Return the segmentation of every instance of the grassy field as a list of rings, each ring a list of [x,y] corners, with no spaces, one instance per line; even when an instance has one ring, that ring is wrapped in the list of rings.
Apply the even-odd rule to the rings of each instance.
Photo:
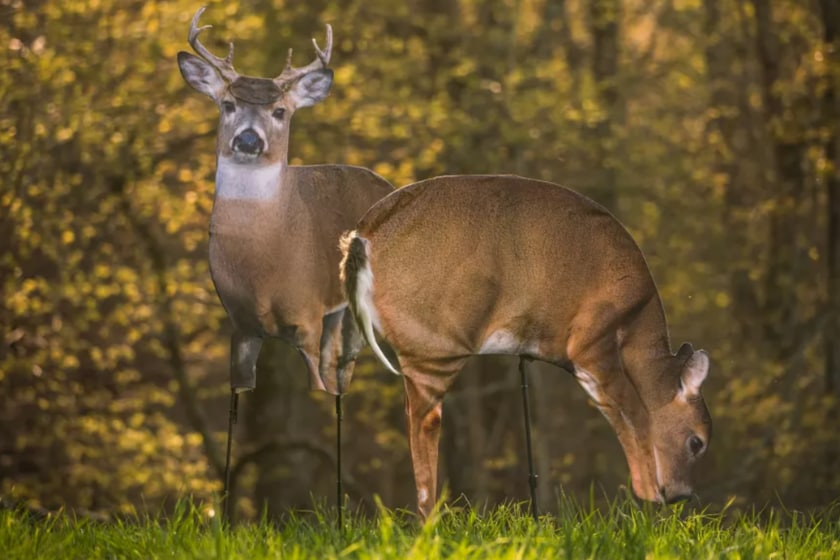
[[[337,530],[334,510],[326,509],[290,514],[284,522],[243,524],[227,529],[192,506],[180,504],[172,515],[103,522],[75,519],[65,513],[38,518],[21,511],[0,511],[0,557],[6,559],[124,559],[223,559],[313,558],[486,559],[608,558],[627,559],[668,558],[735,558],[739,559],[792,558],[840,558],[840,504],[817,514],[806,515],[773,510],[747,515],[688,513],[679,508],[666,510],[642,509],[629,501],[601,511],[563,503],[560,516],[544,516],[535,524],[523,506],[503,506],[481,513],[459,509],[443,509],[427,524],[420,528],[411,515],[382,510],[374,518],[346,517],[343,534]]]

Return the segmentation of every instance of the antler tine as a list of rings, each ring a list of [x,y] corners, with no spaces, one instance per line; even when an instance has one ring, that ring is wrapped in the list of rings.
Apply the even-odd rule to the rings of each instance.
[[[292,61],[292,49],[290,49],[285,67],[283,71],[275,80],[286,81],[294,80],[308,73],[328,66],[331,56],[331,52],[333,44],[333,36],[331,24],[326,24],[326,46],[324,50],[320,49],[315,38],[312,39],[313,44],[316,52],[316,59],[306,66],[298,68],[294,68],[291,63]]]
[[[326,24],[326,47],[324,51],[320,49],[315,38],[311,39],[317,55],[321,62],[323,67],[327,67],[330,60],[333,43],[333,36],[331,24]]]
[[[292,63],[293,49],[289,47],[288,52],[286,64],[284,68],[284,72],[285,72],[292,69]]]
[[[198,26],[198,21],[205,10],[207,6],[201,6],[192,19],[188,37],[188,41],[197,54],[213,65],[226,80],[230,82],[234,81],[238,78],[238,74],[233,67],[232,60],[234,52],[234,47],[233,42],[230,43],[228,55],[223,59],[217,56],[212,53],[205,47],[201,43],[198,39],[198,35],[203,31],[212,28],[212,25]]]

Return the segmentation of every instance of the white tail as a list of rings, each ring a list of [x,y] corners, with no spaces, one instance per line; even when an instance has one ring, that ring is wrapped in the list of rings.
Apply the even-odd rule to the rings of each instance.
[[[349,304],[362,329],[362,333],[372,349],[375,355],[386,368],[393,373],[399,375],[400,373],[384,354],[377,341],[374,331],[374,325],[376,311],[372,301],[373,275],[367,257],[367,241],[363,238],[357,236],[355,230],[342,237],[340,244],[344,256],[341,263],[341,275],[346,287],[347,295]]]
[[[231,383],[234,391],[254,389],[256,361],[264,337],[281,337],[296,347],[302,354],[309,370],[311,387],[342,394],[350,380],[355,356],[363,342],[347,309],[337,272],[341,254],[336,245],[341,233],[352,228],[369,206],[393,190],[388,182],[371,171],[357,167],[337,165],[295,166],[287,165],[290,124],[296,109],[316,104],[328,95],[334,75],[328,67],[332,48],[332,28],[327,24],[326,48],[321,50],[313,39],[316,57],[310,64],[296,69],[291,63],[291,50],[284,70],[274,79],[242,76],[233,68],[233,44],[225,58],[213,55],[197,38],[206,27],[198,27],[204,8],[200,8],[192,20],[187,40],[199,56],[184,52],[178,54],[179,67],[186,82],[215,101],[220,113],[217,147],[216,190],[210,228],[210,268],[215,287],[234,325],[231,362]]]
[[[436,495],[437,450],[441,418],[441,400],[468,356],[481,353],[512,354],[557,364],[573,373],[617,432],[630,468],[634,491],[642,498],[666,503],[690,495],[689,468],[706,449],[711,433],[709,415],[699,389],[710,367],[707,355],[684,344],[676,354],[672,354],[662,304],[641,252],[626,231],[606,210],[579,194],[553,184],[512,176],[449,176],[427,180],[399,189],[373,206],[358,225],[350,243],[344,243],[344,281],[354,313],[372,347],[375,342],[370,324],[375,317],[378,332],[397,354],[405,381],[409,438],[420,514],[428,516]]]

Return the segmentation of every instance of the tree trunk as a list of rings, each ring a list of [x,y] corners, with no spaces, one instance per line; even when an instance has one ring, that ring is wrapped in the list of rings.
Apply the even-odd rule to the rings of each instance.
[[[840,88],[840,0],[821,0],[820,4],[822,15],[824,38],[827,48],[829,73],[823,100],[824,121],[831,131],[825,149],[830,166],[825,181],[827,193],[827,236],[826,240],[827,258],[827,272],[828,318],[824,332],[825,360],[825,385],[827,393],[840,396],[840,137],[840,98],[837,93]]]
[[[797,229],[796,216],[805,182],[803,163],[806,148],[800,132],[794,128],[787,113],[791,110],[775,86],[781,78],[781,66],[786,53],[782,51],[769,0],[753,0],[756,26],[756,45],[762,80],[762,98],[771,146],[771,169],[766,179],[773,194],[769,220],[769,258],[765,284],[765,338],[767,354],[784,364],[794,355],[799,338],[796,334],[800,320],[798,313],[795,286],[802,255],[797,246]]]
[[[273,446],[269,444],[279,438],[309,441],[320,444],[328,415],[326,411],[318,410],[308,391],[308,377],[302,359],[294,348],[280,340],[266,339],[257,365],[257,388],[241,399],[240,412],[245,424],[246,437],[234,440],[249,450],[265,448],[265,451],[254,455],[253,463],[256,467],[256,478],[253,488],[254,506],[259,513],[264,507],[269,516],[275,518],[288,508],[308,509],[312,507],[312,496],[317,500],[326,498],[329,504],[333,501],[330,482],[334,480],[333,466],[300,447],[292,450],[287,446]]]
[[[720,0],[704,0],[705,57],[709,87],[709,108],[714,117],[709,120],[706,131],[707,145],[714,158],[711,176],[714,186],[722,182],[724,206],[721,213],[729,241],[726,246],[730,288],[733,295],[731,316],[737,323],[738,336],[754,344],[762,341],[763,332],[755,326],[755,317],[760,316],[760,305],[754,284],[750,277],[750,269],[754,267],[753,254],[744,217],[750,213],[756,202],[755,186],[759,167],[754,163],[756,159],[746,116],[750,112],[745,80],[732,69],[734,64],[745,64],[744,40],[731,30],[733,18],[740,17],[735,13],[723,19]]]
[[[484,460],[486,453],[486,429],[483,406],[484,400],[481,394],[481,388],[491,378],[476,368],[473,359],[473,364],[467,366],[464,379],[465,391],[464,408],[467,418],[468,448],[473,467],[471,479],[471,499],[477,504],[485,503],[488,499],[487,472],[484,466]]]
[[[582,50],[572,37],[570,19],[565,0],[545,1],[542,16],[542,24],[539,35],[539,39],[535,51],[535,55],[542,59],[549,59],[555,44],[559,43],[563,48],[567,65],[573,78],[577,78],[577,72],[582,56]]]
[[[541,513],[553,512],[556,506],[554,489],[560,484],[554,478],[552,470],[552,457],[557,454],[553,443],[558,433],[563,433],[567,423],[567,407],[557,404],[569,400],[559,398],[557,387],[559,374],[554,367],[536,362],[529,365],[529,375],[528,379],[533,406],[533,438],[536,470],[538,477],[537,493]]]
[[[591,193],[596,200],[612,210],[616,209],[618,198],[617,172],[615,159],[616,129],[622,119],[623,106],[618,86],[619,38],[620,21],[622,8],[620,0],[593,0],[590,4],[590,27],[593,41],[592,70],[597,99],[603,114],[594,128],[593,157],[591,172],[595,180]]]

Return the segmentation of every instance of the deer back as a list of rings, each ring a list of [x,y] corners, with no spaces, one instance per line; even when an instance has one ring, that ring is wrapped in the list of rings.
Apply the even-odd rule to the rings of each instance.
[[[431,179],[400,189],[369,210],[356,230],[371,243],[371,268],[375,277],[374,297],[385,337],[439,343],[438,353],[507,353],[516,344],[537,348],[557,361],[565,360],[568,330],[584,308],[608,314],[610,306],[624,307],[656,297],[656,290],[641,252],[623,227],[604,208],[577,193],[554,184],[512,176],[454,176]]]

